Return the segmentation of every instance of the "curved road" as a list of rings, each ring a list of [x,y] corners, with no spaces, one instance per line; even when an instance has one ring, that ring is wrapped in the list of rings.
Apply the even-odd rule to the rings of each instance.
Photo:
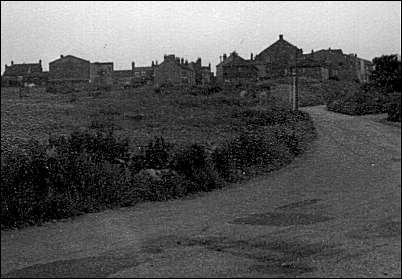
[[[285,168],[247,182],[182,200],[141,204],[134,207],[107,211],[78,217],[72,220],[1,233],[1,277],[174,277],[378,277],[401,277],[401,127],[382,124],[374,117],[354,117],[329,112],[323,107],[312,107],[303,109],[312,115],[319,134],[318,138],[307,152]]]

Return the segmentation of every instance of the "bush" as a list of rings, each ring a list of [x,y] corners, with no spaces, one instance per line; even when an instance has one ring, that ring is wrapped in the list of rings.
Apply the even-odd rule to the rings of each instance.
[[[166,143],[164,139],[161,137],[155,137],[154,140],[149,143],[145,150],[145,166],[148,168],[152,168],[161,169],[166,168],[169,163],[170,154],[169,153],[171,150],[171,145]]]
[[[301,153],[308,136],[314,134],[312,123],[307,114],[282,110],[260,112],[244,110],[237,115],[251,125],[230,142],[209,151],[204,146],[197,144],[186,146],[175,146],[166,142],[162,137],[155,137],[139,154],[133,154],[129,146],[127,138],[116,138],[111,127],[73,132],[70,136],[50,137],[47,143],[31,141],[20,150],[2,150],[1,173],[1,227],[14,227],[23,224],[37,224],[48,220],[62,218],[118,206],[129,206],[141,201],[153,201],[181,197],[187,194],[202,191],[209,191],[223,186],[225,181],[233,181],[239,177],[239,171],[244,172],[256,167],[271,170],[290,162],[291,158]]]
[[[192,188],[189,189],[189,192],[204,191],[208,191],[212,190],[221,186],[221,181],[218,174],[209,161],[205,148],[203,146],[196,144],[184,148],[176,153],[175,157],[172,163],[173,169],[182,174],[192,182],[194,183]]]
[[[388,117],[387,120],[397,122],[401,122],[401,93],[395,92],[396,93],[389,94],[389,100],[385,107],[385,111],[388,113]]]

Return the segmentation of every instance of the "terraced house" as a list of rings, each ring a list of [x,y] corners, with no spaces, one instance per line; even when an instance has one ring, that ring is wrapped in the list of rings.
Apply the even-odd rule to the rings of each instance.
[[[183,58],[176,57],[172,54],[170,55],[165,55],[162,63],[155,68],[155,72],[154,85],[157,86],[167,85],[168,84],[176,86],[184,86],[182,85],[190,86],[196,84],[195,76],[195,72]]]
[[[278,40],[255,56],[255,59],[252,59],[255,66],[258,70],[258,75],[259,79],[274,78],[281,77],[289,75],[290,68],[295,65],[297,59],[303,55],[303,50],[285,40],[281,33]]]
[[[158,64],[157,60],[156,63],[152,60],[151,66],[147,66],[137,67],[134,62],[132,62],[133,82],[134,83],[139,85],[144,84],[152,84],[154,80],[154,73],[155,69],[158,65]]]
[[[113,84],[113,71],[114,66],[113,62],[95,62],[90,64],[90,83],[99,88],[111,88]]]
[[[76,85],[84,83],[89,83],[90,79],[90,61],[70,55],[65,56],[61,55],[60,58],[53,61],[49,63],[49,83],[56,84],[63,84]]]
[[[194,62],[192,62],[188,63],[189,67],[195,72],[195,81],[197,85],[206,85],[211,83],[212,79],[211,64],[207,66],[202,66],[201,58],[200,57]],[[184,62],[187,63],[187,61]]]
[[[323,49],[318,51],[314,51],[310,54],[306,54],[309,58],[319,63],[328,65],[329,77],[333,79],[344,80],[355,80],[361,82],[368,82],[372,69],[372,64],[370,61],[357,57],[357,54],[344,54],[342,49],[333,49],[329,48],[327,49]]]
[[[47,72],[44,72],[42,68],[42,62],[40,59],[38,63],[29,63],[15,64],[11,60],[11,66],[5,65],[5,70],[2,77],[2,86],[6,87],[23,86],[27,84],[44,85],[47,81]]]
[[[216,77],[217,83],[223,86],[229,85],[230,86],[244,85],[256,81],[257,77],[258,70],[255,66],[251,60],[247,60],[238,55],[234,50],[228,57],[225,53],[221,58],[221,62],[216,66]]]

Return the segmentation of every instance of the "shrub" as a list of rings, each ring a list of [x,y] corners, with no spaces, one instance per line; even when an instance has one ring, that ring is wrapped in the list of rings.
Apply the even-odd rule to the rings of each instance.
[[[169,162],[170,155],[169,153],[171,150],[171,145],[165,142],[165,140],[161,137],[155,137],[148,145],[145,150],[145,166],[148,168],[154,168],[159,169],[166,168]]]
[[[385,110],[388,114],[388,116],[387,120],[391,121],[400,122],[401,122],[401,93],[399,92],[395,92],[391,94],[389,94],[389,100],[387,104],[385,106]]]
[[[173,169],[182,174],[191,181],[195,183],[191,185],[195,188],[190,188],[188,192],[203,191],[208,191],[220,187],[222,183],[216,171],[210,163],[205,149],[203,146],[196,144],[190,145],[192,146],[185,147],[177,152],[173,160],[172,165]]]
[[[118,206],[129,206],[141,201],[156,201],[180,197],[190,193],[213,190],[224,185],[224,181],[232,181],[240,177],[238,173],[255,168],[274,169],[289,162],[293,156],[300,154],[308,136],[313,134],[312,122],[307,114],[282,110],[260,112],[243,110],[238,115],[245,122],[255,126],[246,129],[238,136],[229,142],[212,150],[207,150],[204,146],[197,144],[186,146],[175,146],[166,142],[162,137],[155,137],[139,154],[133,154],[130,149],[127,138],[117,138],[114,134],[114,129],[107,125],[101,129],[77,131],[68,136],[50,137],[48,142],[43,144],[32,140],[20,150],[2,150],[1,173],[1,223],[3,227],[13,227],[24,223],[35,224],[52,219],[57,219]]]

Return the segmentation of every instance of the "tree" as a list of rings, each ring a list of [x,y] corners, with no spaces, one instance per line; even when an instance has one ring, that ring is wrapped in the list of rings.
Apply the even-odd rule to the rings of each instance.
[[[371,80],[372,85],[383,90],[387,93],[394,92],[401,92],[401,72],[402,74],[401,66],[401,62],[397,55],[384,55],[380,57],[373,58],[374,69],[372,73]]]

